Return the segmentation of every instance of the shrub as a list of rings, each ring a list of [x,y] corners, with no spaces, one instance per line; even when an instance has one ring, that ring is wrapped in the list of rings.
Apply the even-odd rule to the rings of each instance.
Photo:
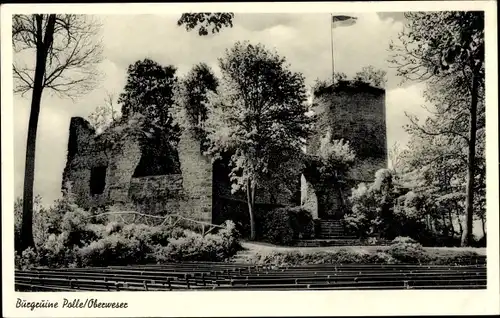
[[[278,208],[264,215],[262,219],[262,231],[261,235],[263,240],[271,243],[278,244],[288,245],[292,243],[294,238],[294,234],[291,223],[291,217],[286,208]]]
[[[221,237],[223,241],[223,248],[227,256],[231,256],[235,254],[241,247],[239,243],[240,234],[237,229],[235,223],[231,221],[225,221],[223,225],[225,227],[216,234]]]
[[[146,246],[136,239],[127,239],[124,237],[115,233],[92,243],[79,249],[79,254],[81,258],[81,262],[83,266],[98,266],[121,265],[125,265],[143,263],[150,260],[150,254],[149,254]]]
[[[239,234],[236,231],[235,224],[230,221],[226,221],[224,229],[220,230],[218,234],[208,234],[204,236],[191,231],[185,231],[184,236],[176,238],[169,238],[169,244],[165,247],[156,246],[154,254],[158,262],[167,261],[179,262],[180,261],[223,261],[236,253],[240,247],[237,239]]]
[[[88,227],[89,221],[90,213],[87,212],[80,208],[74,208],[73,210],[69,211],[63,216],[61,226],[61,231],[66,232],[68,236],[66,244],[69,246],[75,245],[81,247],[88,244],[93,241],[98,240],[98,235]]]
[[[318,252],[306,253],[298,251],[277,252],[273,252],[266,254],[259,254],[255,255],[252,261],[258,264],[274,266],[296,266],[312,264],[386,264],[409,263],[450,265],[459,264],[475,264],[479,259],[477,254],[473,252],[455,252],[451,255],[445,254],[430,256],[418,248],[418,244],[408,247],[409,244],[399,242],[396,248],[385,250],[380,250],[375,253],[363,253],[346,249],[342,249],[332,252]],[[401,244],[407,244],[406,248],[401,248]]]
[[[106,234],[109,235],[110,235],[117,232],[121,231],[122,227],[123,229],[123,224],[116,221],[110,221],[106,226]]]
[[[385,252],[380,252],[380,251],[374,254],[366,254],[364,258],[364,262],[370,264],[393,264],[397,263],[397,260],[391,255]]]
[[[334,252],[326,252],[304,253],[295,251],[289,252],[274,252],[261,256],[263,255],[258,256],[257,262],[263,264],[281,266],[290,266],[310,264],[349,264],[366,263],[368,259],[377,260],[377,258],[366,254],[345,249],[340,249]]]
[[[312,216],[310,212],[306,210],[301,207],[294,207],[288,209],[291,217],[292,227],[294,234],[294,238],[299,239],[308,239],[314,237],[314,224]]]
[[[417,243],[407,242],[399,242],[391,245],[387,251],[393,258],[401,262],[406,263],[422,263],[428,261],[428,256],[425,252],[421,244]]]
[[[414,243],[412,244],[418,243],[417,241],[409,237],[403,237],[399,236],[392,240],[392,244],[405,243]]]
[[[168,240],[172,237],[173,228],[166,226],[150,226],[143,224],[130,224],[124,226],[121,230],[121,235],[128,239],[135,239],[145,244],[150,246],[159,245],[165,246],[168,244]],[[179,231],[183,232],[181,229],[177,228]]]
[[[32,247],[29,247],[19,254],[17,252],[15,255],[15,268],[24,270],[39,266],[40,266],[40,260],[37,253],[35,251]]]
[[[458,252],[454,252],[453,255],[448,255],[445,257],[440,257],[436,256],[432,257],[432,263],[439,265],[459,265],[474,264],[478,262],[479,256],[477,253],[470,251],[462,251]]]
[[[186,236],[175,239],[171,239],[170,242],[164,250],[163,248],[163,260],[170,261],[205,261],[216,260],[220,255],[217,253],[219,249],[222,250],[222,239],[210,234],[204,237],[200,234],[193,232],[187,232]]]
[[[310,238],[314,235],[314,223],[310,212],[300,207],[286,207],[275,209],[261,216],[259,221],[261,232],[259,236],[264,240],[275,244],[290,245],[295,239]]]

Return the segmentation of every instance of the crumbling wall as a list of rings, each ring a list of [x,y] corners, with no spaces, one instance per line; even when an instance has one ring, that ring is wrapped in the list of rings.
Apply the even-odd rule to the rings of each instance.
[[[136,167],[139,162],[141,155],[141,151],[139,142],[133,139],[113,146],[109,160],[107,179],[107,195],[109,202],[120,204],[124,204],[129,202],[129,191],[130,183]]]
[[[167,175],[152,176],[132,178],[130,181],[130,186],[128,192],[128,197],[138,209],[139,211],[148,213],[149,214],[179,214],[185,207],[185,196],[183,186],[183,179],[181,174],[171,174]]]
[[[75,197],[77,204],[84,208],[89,208],[105,204],[107,200],[106,195],[106,189],[102,194],[96,195],[91,195],[90,187],[91,169],[98,166],[107,166],[108,162],[107,154],[103,150],[99,148],[94,139],[95,131],[85,119],[78,117],[73,117],[70,122],[70,130],[68,144],[68,149],[67,162],[63,174],[63,182],[62,186],[63,190],[70,190]],[[67,189],[67,185],[71,185],[71,189]]]
[[[186,205],[181,211],[182,213],[191,218],[208,222],[212,222],[212,163],[210,158],[202,154],[200,142],[197,138],[193,130],[185,129],[182,133],[178,145],[178,151],[180,164],[180,168],[182,173],[182,183],[185,194]]]
[[[305,209],[310,212],[313,218],[315,219],[319,218],[318,211],[318,199],[315,192],[314,188],[311,183],[307,181],[303,174],[301,177],[301,206]]]

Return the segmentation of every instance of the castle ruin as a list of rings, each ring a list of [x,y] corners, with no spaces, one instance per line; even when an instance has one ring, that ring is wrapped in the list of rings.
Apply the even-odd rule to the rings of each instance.
[[[69,182],[79,205],[88,209],[111,205],[141,207],[154,214],[177,213],[196,220],[219,224],[229,218],[245,220],[248,215],[244,193],[232,194],[227,164],[220,161],[213,163],[211,159],[202,154],[200,142],[191,130],[182,131],[177,147],[178,169],[172,169],[171,173],[156,175],[137,174],[141,157],[146,156],[142,151],[138,138],[130,135],[111,144],[101,141],[107,132],[98,135],[85,119],[75,116],[71,121],[66,165],[63,175],[63,187]],[[308,142],[307,153],[314,154],[318,151],[320,138],[324,137],[325,131],[330,131],[333,139],[343,139],[349,141],[357,156],[356,163],[349,173],[349,182],[343,186],[346,191],[359,182],[372,180],[376,171],[387,166],[385,114],[385,90],[367,85],[352,85],[345,81],[316,94],[313,109],[317,116],[316,131]],[[343,194],[335,189],[321,193],[315,190],[316,185],[298,171],[296,192],[282,191],[261,185],[256,194],[256,204],[268,208],[285,205],[302,205],[311,212],[314,218],[339,218],[343,215],[339,208]]]

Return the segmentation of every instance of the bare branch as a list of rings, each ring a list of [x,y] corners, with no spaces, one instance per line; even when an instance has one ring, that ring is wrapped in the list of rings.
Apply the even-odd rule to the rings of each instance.
[[[26,56],[19,56],[19,60],[26,59],[29,53],[34,55],[38,52],[46,52],[46,63],[42,86],[44,88],[48,88],[61,97],[76,97],[93,89],[100,78],[100,74],[97,67],[101,60],[102,47],[101,42],[97,37],[99,33],[100,25],[91,16],[81,15],[61,15],[55,15],[55,20],[53,34],[47,30],[49,15],[19,15],[13,17],[13,46],[16,53],[26,50]],[[14,66],[18,86],[16,92],[25,92],[33,87],[33,74],[28,74],[28,68],[18,66],[19,61],[15,61]],[[48,41],[47,36],[52,36],[54,41]]]
[[[444,129],[437,131],[431,131],[427,130],[422,126],[420,126],[413,116],[409,115],[406,111],[405,113],[406,117],[411,121],[412,127],[425,134],[431,136],[448,135],[452,135],[457,136],[463,138],[468,144],[469,142],[469,138],[461,133],[448,129]]]

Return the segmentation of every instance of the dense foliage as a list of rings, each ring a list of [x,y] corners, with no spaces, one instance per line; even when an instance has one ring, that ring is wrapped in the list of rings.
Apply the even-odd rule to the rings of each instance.
[[[214,234],[202,235],[195,232],[177,227],[165,226],[151,226],[143,224],[125,224],[114,221],[93,222],[92,214],[79,208],[69,200],[60,200],[57,204],[48,209],[40,208],[36,210],[34,227],[36,248],[29,248],[22,251],[16,250],[16,267],[23,268],[36,266],[57,267],[72,267],[122,265],[185,261],[189,260],[202,261],[225,261],[239,250],[238,234],[233,223],[229,221],[224,224],[224,228]],[[21,213],[21,204],[19,200],[16,206],[16,216]],[[19,226],[20,219],[16,217],[16,230]],[[54,217],[45,219],[48,215]]]
[[[118,103],[122,105],[122,116],[125,121],[139,114],[143,119],[141,123],[141,140],[142,156],[135,176],[141,176],[171,173],[175,173],[179,171],[176,147],[179,136],[179,128],[174,121],[172,107],[174,103],[174,92],[177,82],[176,69],[173,65],[163,66],[150,59],[138,60],[129,66],[127,72],[127,81],[123,92],[119,95]]]
[[[202,127],[207,119],[207,112],[208,92],[216,92],[219,82],[211,69],[205,63],[201,63],[194,66],[186,76],[180,80],[176,88],[175,101],[176,99],[174,113],[176,122],[181,129],[189,129],[194,130],[198,139],[204,144],[206,141],[206,134]]]
[[[262,215],[258,215],[257,237],[263,240],[274,244],[283,245],[292,245],[293,242],[298,239],[309,239],[314,237],[314,225],[311,213],[299,207],[286,207],[284,208],[279,208],[268,212]]]
[[[366,252],[344,248],[329,252],[285,251],[257,254],[254,258],[248,261],[263,265],[282,266],[298,266],[312,264],[430,264],[444,265],[471,264],[478,262],[479,258],[479,254],[472,252],[435,253],[424,249],[417,243],[396,243],[386,248],[380,248],[375,251]]]
[[[225,27],[233,27],[232,21],[234,17],[234,13],[223,12],[221,13],[207,12],[205,13],[186,13],[182,14],[177,24],[180,26],[184,25],[187,31],[190,31],[194,29],[198,29],[198,34],[201,36],[206,36],[209,34],[214,34],[219,32]]]
[[[255,239],[255,221],[254,212],[256,187],[269,172],[274,162],[282,164],[288,161],[296,161],[302,152],[301,149],[310,130],[311,119],[306,116],[306,90],[302,74],[291,71],[283,58],[259,44],[255,45],[245,42],[237,42],[219,61],[222,77],[216,94],[210,94],[208,105],[208,117],[205,126],[209,143],[208,153],[217,159],[224,153],[232,153],[230,163],[232,167],[231,176],[233,191],[244,190],[247,195],[251,228],[251,238]],[[289,177],[288,174],[275,173],[273,177]]]
[[[425,97],[432,106],[429,118],[422,125],[410,116],[411,122],[409,129],[413,136],[408,155],[411,168],[418,173],[423,174],[427,195],[436,197],[449,198],[461,205],[459,214],[463,215],[465,228],[462,232],[462,245],[470,245],[473,239],[472,230],[474,215],[484,215],[479,206],[484,203],[483,176],[478,176],[484,169],[484,158],[482,154],[484,147],[484,88],[485,80],[484,13],[477,11],[441,11],[439,12],[415,12],[405,13],[407,23],[400,35],[398,43],[391,44],[390,48],[393,53],[391,63],[397,67],[397,73],[405,80],[425,81],[427,85]],[[412,164],[413,157],[422,163]],[[437,183],[439,178],[442,186]]]

